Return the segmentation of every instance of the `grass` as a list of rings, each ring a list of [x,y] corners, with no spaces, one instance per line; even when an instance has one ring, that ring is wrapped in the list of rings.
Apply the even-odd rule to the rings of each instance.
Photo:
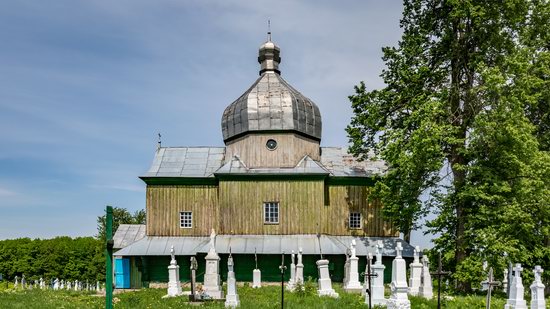
[[[0,308],[41,308],[104,308],[104,297],[96,295],[90,292],[56,291],[35,289],[31,290],[16,290],[11,286],[6,289],[5,285],[0,284]],[[189,304],[186,296],[174,298],[162,298],[166,293],[166,289],[143,289],[138,291],[116,294],[114,308],[194,308],[198,306]],[[285,308],[368,308],[364,303],[364,298],[357,294],[348,294],[342,291],[341,287],[335,286],[336,291],[340,294],[340,298],[336,299],[325,297],[321,298],[314,294],[315,290],[306,288],[306,293],[285,293]],[[279,286],[270,286],[259,289],[253,289],[247,285],[237,287],[241,303],[241,308],[280,308],[281,295]],[[472,295],[468,296],[445,297],[442,301],[442,308],[485,308],[485,300],[483,296]],[[416,297],[410,297],[412,309],[437,308],[437,299],[427,300]],[[224,308],[224,303],[211,301],[201,304],[205,308]],[[494,297],[491,308],[504,308],[505,299]]]

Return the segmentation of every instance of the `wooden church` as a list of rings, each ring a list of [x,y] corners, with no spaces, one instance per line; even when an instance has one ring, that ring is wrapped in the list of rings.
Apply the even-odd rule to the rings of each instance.
[[[413,248],[398,238],[399,232],[381,217],[381,203],[369,199],[370,188],[385,170],[385,162],[373,160],[359,162],[342,147],[321,147],[322,129],[322,117],[318,106],[282,78],[279,69],[281,61],[280,48],[269,39],[259,48],[260,77],[236,100],[227,106],[222,116],[221,125],[225,147],[158,147],[151,167],[141,178],[146,184],[146,225],[121,225],[115,233],[115,268],[117,288],[136,288],[167,281],[171,245],[175,248],[182,281],[188,280],[190,257],[195,256],[199,262],[199,274],[204,273],[204,257],[208,251],[209,236],[213,228],[216,233],[216,251],[221,255],[222,277],[226,274],[226,260],[229,252],[233,253],[237,281],[251,281],[256,257],[263,281],[280,281],[279,267],[282,253],[288,255],[301,249],[304,255],[304,277],[317,278],[316,260],[322,255],[330,260],[330,269],[333,280],[342,281],[346,255],[352,239],[356,240],[361,270],[365,265],[367,252],[374,253],[377,240],[383,240],[387,281],[391,275],[391,261],[397,241],[403,242],[405,257],[412,256]]]

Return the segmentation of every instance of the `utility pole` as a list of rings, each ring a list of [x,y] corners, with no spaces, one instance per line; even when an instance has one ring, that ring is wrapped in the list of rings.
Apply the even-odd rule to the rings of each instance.
[[[105,256],[106,260],[106,296],[105,309],[113,309],[113,263],[112,259],[113,255],[113,249],[114,243],[112,238],[113,210],[112,206],[106,206],[106,223],[105,227],[106,235]]]

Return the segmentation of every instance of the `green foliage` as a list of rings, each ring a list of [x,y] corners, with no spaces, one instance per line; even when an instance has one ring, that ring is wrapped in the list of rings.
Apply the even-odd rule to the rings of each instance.
[[[452,270],[464,291],[470,284],[477,284],[482,274],[474,269],[487,259],[499,274],[505,265],[504,251],[514,263],[523,263],[527,269],[537,264],[550,268],[550,47],[549,32],[550,2],[534,0],[482,0],[466,1],[438,0],[405,0],[401,24],[403,35],[397,47],[387,47],[383,49],[386,68],[381,75],[387,87],[369,92],[363,83],[359,83],[350,99],[355,115],[347,129],[352,145],[350,151],[364,159],[369,159],[373,153],[386,161],[389,168],[386,175],[375,187],[374,196],[382,199],[385,216],[393,221],[407,237],[422,216],[430,210],[438,216],[428,225],[432,232],[442,235],[435,241],[437,250],[443,250],[446,267]],[[550,275],[544,273],[547,283]],[[428,195],[427,203],[421,202]]]
[[[118,207],[113,207],[113,233],[118,229],[119,224],[145,224],[146,220],[146,214],[145,210],[139,210],[131,214],[127,209]],[[95,236],[103,241],[105,238],[105,230],[106,214],[97,217],[97,224],[98,234]]]
[[[310,275],[304,283],[300,282],[296,283],[294,290],[294,293],[299,297],[307,297],[318,294],[317,293],[317,288],[316,284],[313,280],[311,276],[310,278]]]
[[[13,280],[16,275],[20,277],[24,274],[28,280],[36,280],[42,277],[46,280],[57,278],[69,280],[89,280],[93,282],[97,280],[104,281],[105,276],[103,255],[101,242],[93,237],[81,237],[77,238],[63,237],[57,237],[52,239],[36,239],[32,240],[28,238],[5,240],[0,241],[0,271],[6,279]]]

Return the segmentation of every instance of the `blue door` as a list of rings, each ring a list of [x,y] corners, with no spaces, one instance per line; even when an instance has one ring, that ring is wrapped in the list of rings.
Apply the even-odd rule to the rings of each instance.
[[[126,289],[130,288],[130,263],[129,258],[122,258],[120,259],[115,259],[115,287],[119,289],[123,288]]]

